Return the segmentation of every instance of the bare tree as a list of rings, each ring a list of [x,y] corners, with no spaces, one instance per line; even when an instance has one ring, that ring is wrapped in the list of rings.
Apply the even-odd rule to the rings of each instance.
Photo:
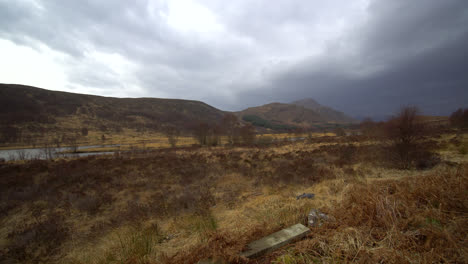
[[[78,149],[78,143],[77,138],[72,136],[67,139],[68,142],[67,142],[70,146],[70,148],[71,152],[76,153]]]
[[[206,145],[208,141],[208,136],[210,131],[210,127],[207,123],[203,122],[196,124],[194,128],[194,136],[196,139],[200,144],[201,145]]]
[[[229,144],[233,144],[235,140],[234,138],[236,133],[236,129],[239,121],[238,120],[238,119],[234,114],[230,113],[227,114],[226,113],[222,120],[222,124],[223,130],[224,130],[227,137],[228,143]]]
[[[375,129],[376,129],[376,122],[374,122],[370,117],[366,118],[361,122],[359,126],[361,131],[363,135],[369,137],[373,137]]]
[[[223,133],[223,128],[218,125],[214,126],[209,129],[209,134],[207,140],[207,144],[211,146],[215,146],[220,145],[221,141],[221,137]]]
[[[164,132],[166,136],[171,147],[176,147],[180,135],[180,131],[176,128],[172,126],[168,127],[167,127]]]
[[[60,137],[61,136],[57,135],[53,138],[53,143],[55,144],[57,148],[60,148],[61,140],[60,141]]]
[[[244,143],[250,145],[254,143],[255,141],[255,128],[250,124],[249,124],[240,128],[240,135]]]
[[[23,149],[18,150],[16,151],[18,159],[19,160],[26,160],[28,155],[27,156],[27,152]]]
[[[467,128],[468,126],[468,108],[463,109],[461,108],[454,112],[450,115],[450,124],[460,129]]]
[[[411,167],[413,162],[417,159],[419,153],[423,150],[420,142],[425,133],[425,126],[418,115],[419,111],[417,107],[409,106],[401,109],[398,115],[388,121],[385,125],[385,129],[387,137],[390,141],[393,150],[393,154],[396,154],[397,161],[402,169],[407,169]]]
[[[384,122],[376,122],[374,121],[370,118],[366,118],[360,123],[359,127],[362,134],[363,135],[369,138],[381,138],[385,136],[385,132],[384,129],[385,127]]]
[[[346,133],[344,129],[340,127],[339,127],[335,129],[334,128],[334,132],[336,135],[341,137],[342,136],[346,136]]]
[[[41,150],[42,154],[45,159],[49,159],[49,160],[54,158],[55,156],[56,151],[52,144],[47,140],[44,143],[43,148]]]

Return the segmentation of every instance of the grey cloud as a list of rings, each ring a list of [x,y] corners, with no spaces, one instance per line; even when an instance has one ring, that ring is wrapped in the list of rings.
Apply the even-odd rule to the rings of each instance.
[[[351,36],[343,36],[343,39],[352,42],[344,46],[337,45],[318,58],[306,59],[298,63],[293,67],[277,75],[270,77],[272,87],[265,87],[255,93],[246,92],[240,96],[247,99],[250,93],[253,97],[246,104],[253,104],[264,96],[269,101],[290,101],[305,97],[313,97],[324,103],[357,116],[383,116],[391,114],[404,104],[415,104],[420,106],[426,114],[448,114],[456,108],[465,105],[468,97],[468,77],[465,72],[468,67],[467,45],[468,41],[468,5],[463,1],[375,1],[369,6],[367,22],[357,27]],[[362,74],[352,74],[369,68]],[[352,47],[351,52],[345,52]]]
[[[281,92],[273,93],[276,97],[269,100],[283,100],[290,101],[313,94],[316,99],[338,109],[360,116],[382,116],[393,114],[400,106],[408,104],[418,104],[426,114],[448,114],[456,108],[466,104],[468,81],[466,70],[468,66],[468,53],[464,45],[468,42],[468,35],[464,35],[455,42],[421,54],[402,60],[383,71],[372,75],[359,78],[354,78],[344,74],[339,74],[339,70],[334,71],[326,70],[310,72],[287,72],[280,76],[275,76],[275,90]],[[296,92],[292,93],[284,87],[294,87]],[[308,68],[303,63],[301,67]]]
[[[467,31],[466,25],[468,24],[468,6],[465,1],[451,0],[446,1],[428,0],[417,0],[413,1],[376,1],[370,5],[369,10],[371,16],[368,23],[368,26],[363,29],[361,53],[367,52],[371,52],[375,60],[391,60],[418,55],[418,53],[433,49],[445,44],[453,42]]]
[[[223,30],[215,35],[196,33],[184,34],[171,27],[165,19],[170,7],[166,1],[110,1],[63,1],[57,0],[37,1],[37,6],[29,2],[0,0],[0,38],[8,39],[18,44],[38,48],[42,44],[68,55],[74,63],[67,70],[70,83],[98,90],[123,89],[136,85],[142,88],[145,96],[159,96],[203,100],[221,109],[239,110],[245,107],[276,101],[286,102],[306,97],[312,97],[323,103],[353,115],[385,115],[394,111],[401,105],[412,103],[420,105],[424,111],[434,114],[446,114],[465,103],[463,99],[468,98],[466,69],[468,34],[468,4],[463,0],[396,0],[390,1],[380,0],[358,1],[289,1],[245,0],[229,1],[199,0],[201,4],[215,15]],[[134,65],[133,72],[127,72],[125,78],[106,65],[89,63],[89,54],[93,51],[118,54]],[[124,91],[131,96],[132,91]]]

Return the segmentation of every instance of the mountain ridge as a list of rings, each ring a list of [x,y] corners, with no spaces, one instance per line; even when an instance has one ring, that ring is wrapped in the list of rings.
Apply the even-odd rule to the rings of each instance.
[[[116,127],[138,128],[158,130],[163,130],[164,126],[172,125],[182,129],[195,122],[219,122],[226,113],[201,101],[177,99],[145,98],[119,98],[55,91],[30,86],[11,84],[0,84],[0,122],[4,125],[33,123],[60,127],[66,118],[74,117],[83,126],[99,127],[106,126],[112,129],[119,129]]]
[[[199,123],[220,124],[224,116],[228,113],[232,113],[245,123],[251,123],[259,128],[264,127],[270,128],[275,131],[291,130],[299,127],[308,128],[326,123],[349,123],[353,121],[342,113],[325,106],[321,105],[312,99],[305,99],[294,104],[279,103],[277,102],[248,108],[241,111],[233,112],[223,111],[201,101],[180,99],[168,99],[144,97],[140,98],[120,98],[49,90],[26,85],[12,84],[0,84],[0,123],[3,127],[13,125],[32,131],[47,129],[57,131],[71,131],[84,127],[102,131],[118,131],[124,128],[139,130],[163,131],[168,127],[174,127],[187,132]],[[309,108],[299,104],[302,102],[309,102]],[[314,106],[318,110],[313,110],[310,105]]]
[[[307,98],[303,99],[291,102],[291,104],[299,105],[312,110],[318,113],[327,119],[332,120],[336,122],[353,123],[357,122],[357,120],[345,114],[330,107],[319,104],[317,101],[311,98]]]

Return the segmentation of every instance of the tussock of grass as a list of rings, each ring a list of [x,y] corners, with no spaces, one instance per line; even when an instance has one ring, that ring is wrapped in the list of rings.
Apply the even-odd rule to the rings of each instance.
[[[421,176],[406,177],[402,179],[395,179],[365,183],[354,184],[345,191],[343,200],[331,208],[330,214],[336,217],[336,221],[316,231],[311,238],[298,243],[288,251],[277,254],[276,260],[285,263],[314,263],[310,260],[320,260],[321,263],[338,262],[405,263],[432,263],[437,262],[466,263],[468,259],[467,242],[468,229],[466,220],[468,209],[467,198],[468,180],[467,165],[462,168]]]
[[[153,224],[146,226],[131,226],[119,229],[102,239],[102,243],[103,247],[91,247],[83,248],[84,250],[80,252],[72,252],[67,259],[67,262],[79,264],[82,263],[136,263],[140,264],[147,263],[152,263],[155,258],[158,254],[157,247],[164,239],[164,235],[157,224]]]

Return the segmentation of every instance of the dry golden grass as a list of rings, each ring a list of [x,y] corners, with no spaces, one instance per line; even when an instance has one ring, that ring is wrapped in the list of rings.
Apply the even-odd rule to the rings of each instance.
[[[402,170],[392,169],[375,162],[375,153],[368,153],[372,144],[354,142],[355,151],[345,156],[349,161],[342,161],[343,153],[349,149],[349,142],[331,141],[321,142],[297,142],[261,147],[237,146],[233,147],[185,148],[57,161],[37,161],[0,165],[1,206],[0,253],[7,258],[27,263],[45,262],[50,263],[194,263],[203,258],[221,257],[231,262],[248,262],[235,256],[250,242],[285,227],[300,222],[305,223],[308,211],[313,208],[319,209],[335,219],[322,227],[313,229],[313,236],[250,262],[255,263],[290,263],[379,262],[392,263],[467,262],[468,176],[467,155],[454,159],[444,160],[434,168],[423,170]],[[296,200],[295,196],[305,192],[315,193],[315,199]],[[52,235],[43,237],[37,228],[42,228]],[[446,148],[447,154],[458,155],[454,148]]]
[[[437,262],[466,263],[468,259],[467,243],[467,220],[466,203],[467,175],[466,166],[462,168],[435,171],[430,174],[367,183],[353,184],[344,194],[346,198],[331,208],[330,214],[336,216],[336,223],[332,223],[326,226],[309,239],[296,244],[293,248],[282,252],[277,252],[274,258],[281,263],[343,262],[398,263],[432,263]]]
[[[125,151],[137,148],[142,149],[148,148],[150,149],[171,147],[166,136],[162,133],[148,131],[144,132],[140,132],[136,130],[123,128],[121,132],[117,133],[112,131],[104,132],[96,130],[90,130],[86,136],[81,135],[80,128],[87,125],[76,123],[79,118],[60,121],[66,125],[63,130],[68,129],[75,132],[63,132],[59,134],[47,133],[43,135],[37,134],[32,135],[35,139],[35,144],[30,144],[23,142],[11,143],[6,145],[0,146],[0,149],[38,148],[42,147],[47,143],[51,146],[56,147],[55,141],[63,137],[68,138],[76,138],[77,146],[97,146],[93,148],[86,149],[87,152],[118,151]],[[257,135],[257,139],[266,139],[278,141],[283,141],[292,138],[309,138],[307,137],[317,138],[327,136],[328,138],[336,135],[333,133],[325,133],[297,134],[279,133],[277,134],[269,134]],[[178,147],[190,146],[199,143],[190,135],[183,135],[178,137],[177,144]],[[71,143],[59,140],[60,147],[69,147]],[[222,136],[220,144],[224,145],[228,143],[227,137]],[[122,145],[119,147],[100,147],[106,145]],[[105,140],[101,139],[104,135]]]

